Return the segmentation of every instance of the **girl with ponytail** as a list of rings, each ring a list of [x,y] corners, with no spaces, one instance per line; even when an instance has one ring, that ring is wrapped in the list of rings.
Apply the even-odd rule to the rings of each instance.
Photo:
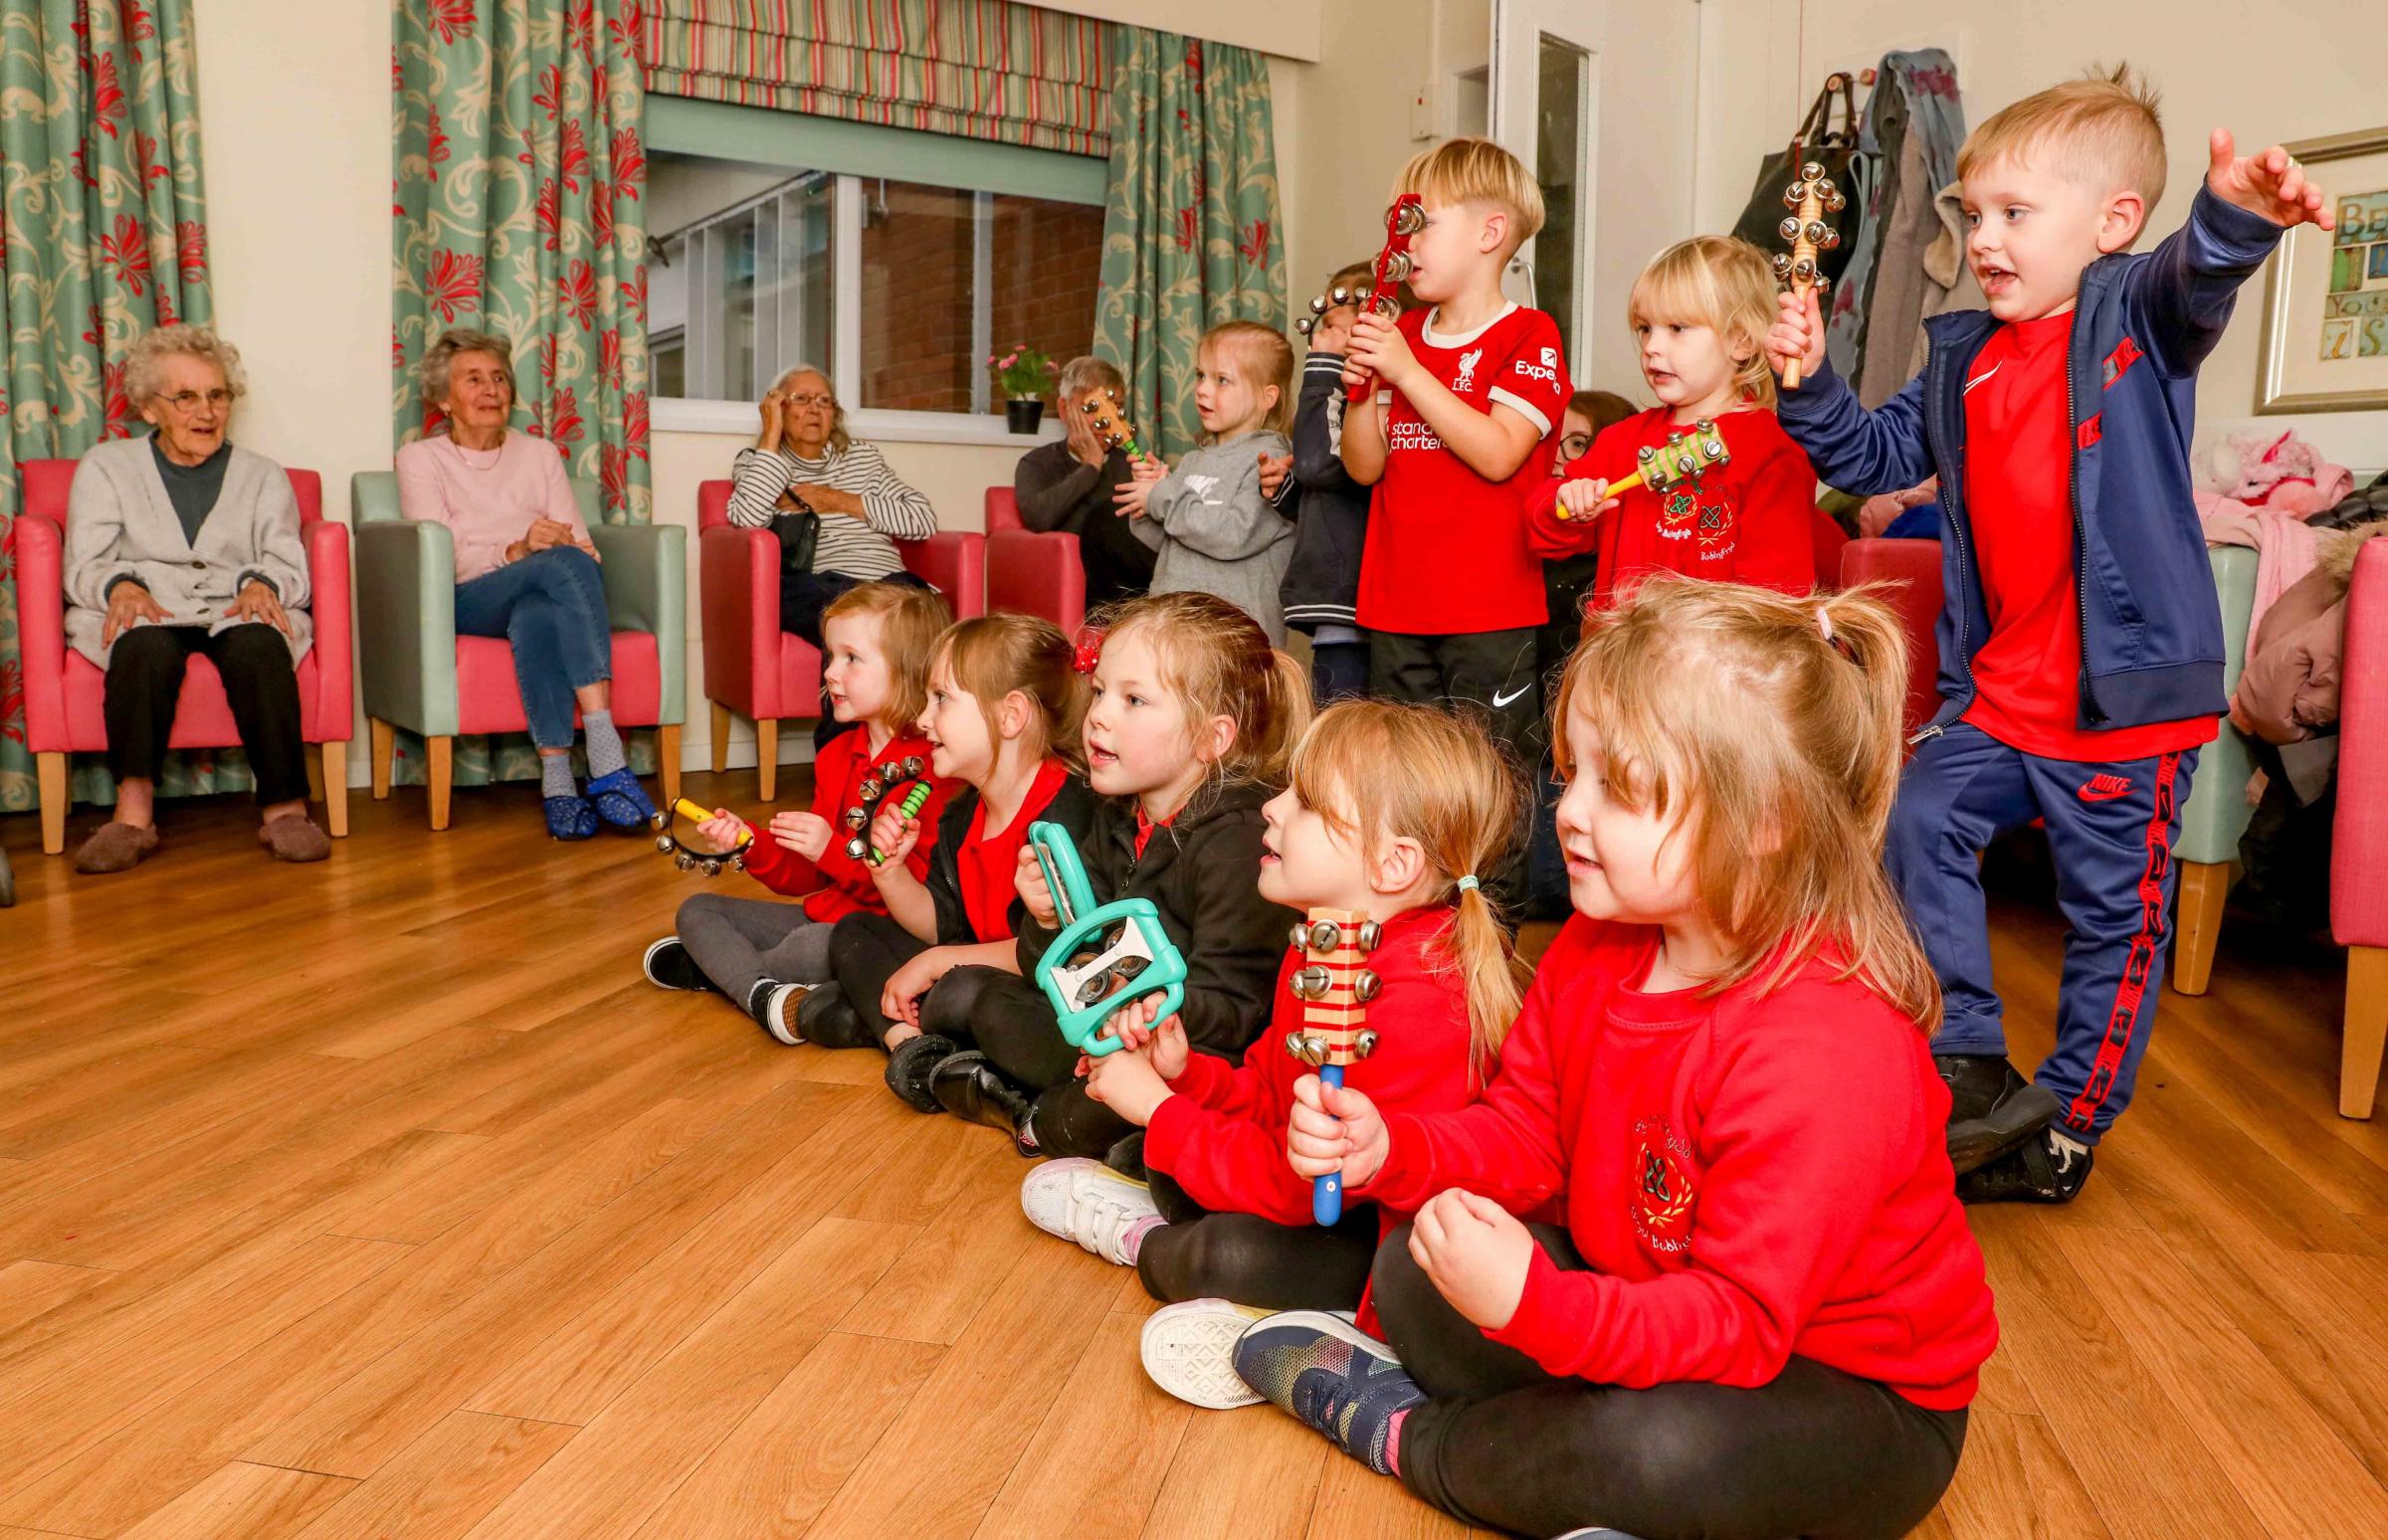
[[[1348,700],[1321,713],[1293,756],[1290,786],[1267,805],[1259,893],[1297,912],[1331,909],[1365,914],[1382,932],[1364,964],[1380,983],[1366,1013],[1378,1046],[1346,1071],[1379,1105],[1425,1115],[1458,1109],[1480,1092],[1519,1004],[1521,980],[1508,935],[1480,879],[1504,861],[1522,817],[1520,780],[1485,727],[1427,706]],[[1140,1011],[1126,1013],[1119,1034],[1130,1046],[1089,1065],[1089,1094],[1147,1132],[1142,1150],[1150,1185],[1127,1182],[1095,1161],[1049,1163],[1026,1179],[1022,1204],[1034,1223],[1114,1261],[1137,1266],[1147,1292],[1174,1305],[1154,1316],[1144,1332],[1146,1366],[1163,1388],[1204,1406],[1252,1401],[1216,1355],[1187,1352],[1244,1320],[1234,1306],[1363,1311],[1370,1265],[1381,1238],[1408,1216],[1398,1207],[1355,1206],[1330,1230],[1312,1225],[1312,1185],[1290,1171],[1283,1154],[1294,1082],[1308,1072],[1284,1044],[1304,1010],[1290,984],[1304,955],[1289,949],[1279,977],[1272,1031],[1250,1047],[1239,1066],[1193,1052],[1176,1017],[1147,1025]]]
[[[1291,1167],[1305,1179],[1339,1172],[1347,1198],[1416,1214],[1376,1251],[1371,1287],[1384,1341],[1327,1312],[1295,1310],[1253,1323],[1225,1352],[1236,1379],[1469,1525],[1545,1536],[1599,1523],[1639,1535],[1901,1535],[1925,1519],[1951,1480],[1997,1320],[1942,1138],[1950,1098],[1928,1049],[1939,1006],[1933,978],[1881,866],[1899,767],[1904,649],[1892,615],[1867,591],[1812,598],[1662,575],[1592,619],[1563,675],[1552,734],[1566,788],[1555,813],[1575,913],[1550,947],[1482,1098],[1459,1110],[1391,1116],[1371,1090],[1298,1080],[1288,1117]],[[1557,1197],[1564,1224],[1531,1222]]]

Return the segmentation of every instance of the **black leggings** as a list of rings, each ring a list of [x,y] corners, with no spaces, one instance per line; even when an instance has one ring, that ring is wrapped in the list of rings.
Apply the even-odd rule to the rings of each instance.
[[[1542,1537],[1589,1525],[1613,1526],[1646,1540],[1884,1540],[1905,1534],[1928,1515],[1954,1477],[1968,1414],[1924,1410],[1884,1386],[1796,1356],[1772,1383],[1754,1390],[1686,1382],[1633,1390],[1549,1375],[1519,1351],[1492,1342],[1448,1303],[1409,1254],[1406,1224],[1379,1248],[1373,1274],[1374,1302],[1388,1339],[1413,1378],[1433,1397],[1404,1420],[1398,1450],[1400,1477],[1417,1495],[1472,1524]],[[1564,1229],[1536,1224],[1528,1229],[1561,1270],[1588,1269]]]
[[[190,656],[204,653],[216,668],[254,778],[257,803],[264,807],[304,800],[308,794],[300,703],[289,645],[277,627],[246,622],[211,635],[206,627],[143,625],[127,630],[115,643],[104,674],[102,707],[109,772],[117,780],[160,777]]]
[[[960,1031],[944,1031],[958,1043],[973,1043],[1006,1078],[1036,1098],[1032,1127],[1041,1154],[1102,1158],[1115,1142],[1137,1131],[1133,1125],[1090,1097],[1076,1071],[1081,1053],[1062,1036],[1054,1009],[1036,985],[1016,975],[989,968],[957,968],[931,991],[931,1002],[950,987],[955,997],[937,1014],[940,1022],[961,1016]],[[930,1022],[929,1001],[923,1004],[923,1026]]]
[[[1165,1225],[1146,1234],[1136,1262],[1140,1278],[1150,1296],[1166,1303],[1213,1296],[1271,1310],[1308,1309],[1349,1310],[1356,1308],[1366,1285],[1378,1236],[1377,1212],[1373,1205],[1353,1204],[1335,1227],[1288,1226],[1254,1215],[1207,1211],[1165,1173],[1150,1171],[1147,1179]]]

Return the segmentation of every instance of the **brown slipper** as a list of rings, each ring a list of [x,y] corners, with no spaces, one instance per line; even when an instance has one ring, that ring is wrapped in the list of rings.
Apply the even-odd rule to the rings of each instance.
[[[141,828],[118,822],[108,822],[87,839],[77,851],[72,864],[77,871],[86,874],[105,874],[129,869],[155,852],[161,842],[155,826]]]
[[[327,836],[302,815],[285,814],[263,825],[259,832],[259,841],[277,861],[298,864],[324,861],[330,853],[330,842]]]

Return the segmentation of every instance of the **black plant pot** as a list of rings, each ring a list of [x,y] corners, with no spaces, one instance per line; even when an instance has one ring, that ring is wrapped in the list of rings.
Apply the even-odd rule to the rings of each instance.
[[[1021,399],[1014,398],[1006,400],[1006,417],[1009,431],[1015,434],[1033,434],[1038,430],[1044,408],[1043,400],[1037,398]]]

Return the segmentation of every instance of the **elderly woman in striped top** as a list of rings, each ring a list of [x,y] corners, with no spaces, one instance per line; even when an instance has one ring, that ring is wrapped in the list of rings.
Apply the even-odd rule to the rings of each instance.
[[[894,541],[924,539],[937,531],[935,513],[924,497],[894,475],[876,446],[853,441],[846,430],[844,412],[827,377],[818,368],[799,366],[784,373],[760,403],[760,431],[755,445],[737,455],[727,515],[733,524],[766,527],[776,513],[809,509],[820,515],[819,534],[810,573],[782,573],[781,626],[818,648],[822,642],[820,616],[827,604],[860,583],[876,580],[918,583],[903,567]]]

